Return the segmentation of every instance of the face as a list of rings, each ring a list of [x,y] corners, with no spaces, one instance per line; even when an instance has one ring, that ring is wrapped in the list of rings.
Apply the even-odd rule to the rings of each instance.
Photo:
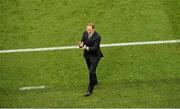
[[[88,34],[90,34],[94,33],[94,28],[93,30],[92,26],[87,26],[86,31],[87,29]]]

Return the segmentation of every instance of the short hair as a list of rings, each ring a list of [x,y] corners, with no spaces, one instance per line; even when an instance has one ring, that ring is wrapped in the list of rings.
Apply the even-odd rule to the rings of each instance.
[[[88,26],[91,26],[94,30],[95,28],[95,24],[93,23],[88,23],[87,27]]]

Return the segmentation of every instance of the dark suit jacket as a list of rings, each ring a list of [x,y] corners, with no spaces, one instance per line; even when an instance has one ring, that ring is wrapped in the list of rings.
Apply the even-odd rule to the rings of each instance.
[[[95,61],[96,61],[102,58],[103,56],[103,55],[100,49],[101,36],[96,32],[95,31],[89,40],[88,35],[87,31],[86,31],[82,33],[84,34],[83,35],[81,41],[84,41],[84,43],[88,48],[89,46],[89,51],[85,50],[84,51],[84,57],[86,58],[90,58],[90,60]]]

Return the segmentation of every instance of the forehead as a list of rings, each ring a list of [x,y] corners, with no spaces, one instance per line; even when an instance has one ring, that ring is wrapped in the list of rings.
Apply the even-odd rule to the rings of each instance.
[[[92,26],[87,26],[87,29],[93,29]]]

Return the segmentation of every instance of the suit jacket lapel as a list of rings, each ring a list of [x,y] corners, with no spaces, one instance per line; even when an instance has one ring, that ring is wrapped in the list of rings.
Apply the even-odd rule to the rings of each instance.
[[[89,38],[88,33],[86,37],[87,41],[87,44],[90,45],[92,44],[94,37],[95,39],[96,33],[95,31],[92,36]]]
[[[92,41],[95,36],[96,33],[94,32],[90,38],[90,41]]]

